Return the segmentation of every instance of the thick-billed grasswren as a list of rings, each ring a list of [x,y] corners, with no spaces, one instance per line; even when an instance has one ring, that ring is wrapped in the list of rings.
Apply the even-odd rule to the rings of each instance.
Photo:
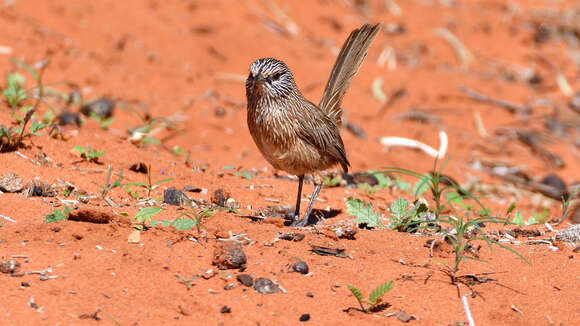
[[[322,186],[322,179],[318,173],[339,163],[346,173],[349,165],[339,131],[342,112],[341,103],[350,82],[356,74],[366,55],[369,47],[379,30],[379,25],[364,25],[360,28],[352,31],[342,47],[332,70],[321,100],[318,106],[306,99],[299,90],[287,65],[281,61],[273,58],[258,59],[251,64],[249,75],[246,82],[247,108],[247,121],[250,132],[258,148],[269,163],[275,168],[299,176],[298,193],[294,216],[293,226],[306,226],[314,202]],[[304,216],[300,221],[299,216],[302,187],[305,174],[314,174],[315,188]]]

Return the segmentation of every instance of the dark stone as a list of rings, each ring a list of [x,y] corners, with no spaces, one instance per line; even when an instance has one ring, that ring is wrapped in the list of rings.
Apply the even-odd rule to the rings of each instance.
[[[21,286],[24,287],[30,287],[30,284],[27,282],[23,282],[25,281],[21,282]]]
[[[113,114],[115,106],[115,102],[113,100],[106,98],[102,98],[95,100],[85,104],[82,106],[81,111],[86,116],[96,115],[102,118],[110,118]]]
[[[247,287],[251,287],[253,284],[254,283],[253,278],[251,275],[247,274],[240,274],[238,275],[237,276],[237,280],[242,284]]]
[[[216,205],[221,207],[225,207],[227,201],[231,196],[228,192],[221,189],[217,189],[219,190],[216,190],[211,198],[211,202]]]
[[[272,280],[264,278],[259,278],[255,281],[254,285],[254,289],[258,292],[264,294],[273,294],[278,292],[279,288]]]
[[[306,262],[302,261],[297,261],[299,262],[294,263],[292,267],[294,271],[295,271],[302,274],[308,274],[309,270],[309,268]]]
[[[180,190],[174,187],[170,187],[164,191],[164,202],[170,205],[179,206],[181,206],[182,202],[187,199],[187,196]]]
[[[58,119],[58,125],[63,126],[71,125],[80,126],[81,123],[79,115],[75,113],[68,111],[64,111],[57,117]]]
[[[217,266],[220,269],[237,269],[245,265],[247,260],[246,256],[244,252],[240,243],[233,241],[226,241],[218,244],[214,251],[214,257],[212,261],[212,264]]]
[[[311,292],[307,292],[306,295],[308,297],[313,298],[314,296]]]
[[[227,313],[231,313],[231,308],[225,305],[221,308],[220,312],[223,314]]]
[[[302,314],[299,319],[299,321],[303,322],[311,320],[310,319],[310,314]]]
[[[139,163],[132,164],[129,169],[132,171],[139,173],[147,174],[148,170],[148,168],[146,164],[142,162],[137,162]]]
[[[542,184],[549,186],[554,189],[554,194],[550,195],[553,192],[543,193],[555,199],[561,199],[563,196],[566,200],[569,195],[567,191],[566,183],[556,174],[550,173],[544,177],[541,181]]]

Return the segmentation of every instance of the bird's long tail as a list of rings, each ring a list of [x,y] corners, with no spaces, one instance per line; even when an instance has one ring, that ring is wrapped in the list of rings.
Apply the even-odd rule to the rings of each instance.
[[[360,28],[352,31],[342,47],[332,70],[320,103],[319,107],[335,122],[337,126],[341,125],[342,110],[341,105],[344,96],[352,79],[358,71],[367,53],[368,48],[374,39],[380,28],[379,24],[373,25],[365,24]]]

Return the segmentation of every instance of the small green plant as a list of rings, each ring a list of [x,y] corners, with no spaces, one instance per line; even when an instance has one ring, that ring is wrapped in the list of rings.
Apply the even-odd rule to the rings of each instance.
[[[93,162],[98,162],[98,159],[106,154],[106,152],[104,151],[100,151],[95,149],[91,149],[91,148],[88,144],[86,148],[84,148],[80,145],[74,146],[74,150],[80,153],[81,157],[86,160]]]
[[[65,208],[62,210],[54,209],[52,214],[46,214],[45,217],[44,222],[50,223],[55,222],[61,221],[65,221],[68,219],[68,215],[70,211],[69,207],[65,205]]]
[[[178,274],[174,274],[175,278],[185,285],[188,291],[192,286],[193,285],[192,283],[199,277],[196,275],[189,279],[187,279]]]
[[[364,190],[370,194],[374,194],[377,190],[386,188],[389,187],[392,183],[392,179],[380,172],[370,170],[372,171],[367,171],[367,175],[373,176],[377,181],[376,185],[372,186],[368,183],[361,183],[356,186],[360,189]]]
[[[147,165],[147,178],[146,183],[140,182],[135,182],[127,183],[123,185],[128,194],[135,199],[139,197],[138,192],[132,190],[130,187],[135,186],[143,188],[147,191],[147,198],[151,197],[151,192],[155,189],[161,184],[172,181],[174,178],[168,178],[152,182],[151,173],[151,165]]]
[[[24,87],[25,83],[25,77],[18,73],[11,73],[6,76],[6,86],[3,90],[2,97],[8,106],[14,111],[20,106],[23,101],[27,99],[27,93]]]
[[[116,180],[112,183],[111,182],[112,173],[113,169],[112,165],[109,165],[108,168],[104,186],[96,182],[91,182],[101,188],[101,196],[104,198],[112,189],[123,186],[122,185],[123,177],[122,170],[120,170]]]
[[[114,119],[113,117],[109,117],[107,118],[93,112],[90,112],[88,117],[98,122],[102,130],[107,130],[114,121]]]
[[[367,313],[371,311],[377,307],[380,303],[384,295],[392,289],[393,284],[393,280],[382,284],[378,286],[373,290],[369,296],[368,300],[365,304],[363,297],[363,295],[361,291],[355,287],[351,285],[347,285],[347,287],[356,298],[363,312]]]
[[[134,222],[133,227],[139,230],[141,230],[145,229],[145,223],[147,222],[151,224],[153,222],[152,221],[151,217],[160,213],[161,212],[161,208],[157,207],[146,207],[142,209],[132,218]]]
[[[563,222],[563,221],[567,219],[569,212],[570,214],[569,208],[571,203],[573,199],[577,197],[580,192],[580,185],[575,187],[571,194],[566,198],[567,197],[562,197],[562,214],[560,219],[557,224],[559,224]]]
[[[529,264],[525,258],[515,250],[504,245],[495,240],[489,238],[480,227],[486,224],[497,223],[514,224],[506,218],[493,217],[489,215],[489,210],[473,195],[459,186],[452,180],[441,173],[442,168],[426,175],[400,168],[387,168],[387,172],[403,174],[417,178],[421,182],[415,185],[415,190],[424,188],[423,182],[431,192],[435,206],[434,213],[435,217],[430,224],[418,226],[422,228],[441,228],[440,224],[447,225],[453,232],[445,232],[445,238],[452,246],[455,257],[453,265],[444,264],[448,267],[447,271],[453,285],[458,282],[457,273],[464,259],[484,260],[464,254],[473,241],[480,240],[485,242],[491,250],[493,244],[512,252]],[[482,215],[473,219],[470,213],[471,208],[465,210],[464,217],[457,213],[455,206],[466,208],[464,199],[472,199],[480,209],[477,213]],[[508,208],[507,217],[515,208],[515,204]],[[450,211],[453,215],[443,214]],[[444,193],[446,194],[443,201]]]
[[[347,213],[348,214],[355,217],[355,222],[358,224],[364,224],[368,227],[378,227],[383,228],[387,227],[382,223],[380,213],[374,211],[370,203],[365,203],[361,200],[350,197],[346,199]]]
[[[323,181],[323,185],[329,187],[333,187],[337,186],[340,182],[340,177],[333,177],[332,180],[329,176],[325,176]]]
[[[416,199],[414,203],[410,203],[406,198],[399,197],[390,205],[390,227],[400,232],[416,232],[421,222],[420,218],[424,213],[428,213],[428,205],[425,199],[421,198]]]

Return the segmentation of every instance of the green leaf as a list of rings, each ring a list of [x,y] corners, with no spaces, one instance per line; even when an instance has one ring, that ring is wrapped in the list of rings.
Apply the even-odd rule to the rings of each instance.
[[[520,212],[516,210],[516,211],[514,215],[514,219],[513,217],[512,223],[522,226],[525,224],[524,219],[524,218]]]
[[[162,144],[161,143],[161,141],[155,138],[151,137],[146,137],[142,139],[141,142],[146,143],[158,145]]]
[[[514,202],[512,202],[508,208],[505,214],[507,218],[508,216],[509,218],[509,216],[513,211],[516,207],[516,203]]]
[[[398,177],[395,180],[395,187],[400,189],[408,193],[410,192],[411,187],[411,183],[408,182]]]
[[[176,230],[181,231],[191,230],[191,229],[199,223],[196,220],[188,218],[176,218],[171,224]]]
[[[380,220],[380,214],[372,210],[372,205],[369,203],[365,205],[362,200],[349,197],[346,202],[347,210],[347,214],[351,215],[356,217],[354,221],[358,224],[365,224],[369,227],[384,227]]]
[[[86,148],[81,147],[83,146],[77,145],[75,147],[74,145],[74,150],[80,153],[81,154],[87,155],[85,154],[87,153],[85,149]]]
[[[240,171],[241,176],[246,179],[249,180],[253,179],[252,178],[252,177],[249,171],[245,170],[241,170],[243,171]]]
[[[161,208],[157,207],[146,207],[142,209],[134,216],[134,220],[139,221],[137,222],[142,223],[144,220],[151,221],[151,217],[161,212]]]
[[[446,198],[449,203],[452,203],[462,205],[463,203],[463,196],[460,194],[456,192],[448,192],[450,193],[446,193]]]
[[[393,280],[389,281],[391,282],[384,282],[386,283],[380,285],[372,291],[369,297],[369,304],[371,308],[373,307],[380,302],[382,298],[387,292],[391,290],[393,284]]]
[[[67,220],[70,209],[69,207],[65,205],[65,207],[63,211],[56,209],[53,210],[53,213],[45,215],[45,222],[50,223],[60,221],[65,221]]]
[[[410,204],[408,200],[402,197],[399,197],[392,203],[390,207],[391,211],[391,216],[392,216],[399,221],[401,221],[407,216],[409,208],[409,204]]]
[[[362,310],[366,312],[366,310],[363,303],[363,296],[360,290],[351,285],[347,285],[347,287],[355,297],[359,303],[362,309]]]
[[[430,175],[426,175],[423,177],[418,179],[415,183],[412,190],[415,197],[419,197],[420,196],[429,189],[430,179],[431,175],[429,174]]]
[[[152,183],[152,185],[157,185],[168,182],[175,180],[172,178],[167,178],[165,179],[159,180]]]

